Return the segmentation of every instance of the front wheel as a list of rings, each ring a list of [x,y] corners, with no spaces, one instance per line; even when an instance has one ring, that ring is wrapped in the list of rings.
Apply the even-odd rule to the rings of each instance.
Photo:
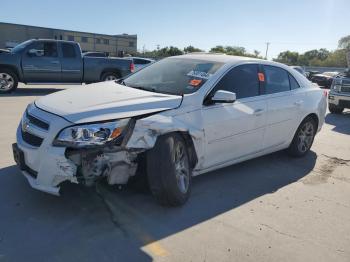
[[[288,153],[292,156],[297,157],[301,157],[307,154],[309,151],[313,143],[316,132],[317,127],[316,122],[312,117],[308,117],[303,120],[303,121],[298,128],[290,145],[288,149]]]
[[[158,138],[154,148],[147,153],[147,171],[149,186],[152,193],[159,203],[170,206],[179,206],[184,204],[188,199],[190,195],[192,182],[191,177],[192,173],[190,167],[189,154],[184,140],[180,134],[174,133],[173,134],[162,136]]]
[[[18,83],[18,78],[16,74],[10,70],[4,69],[0,69],[0,94],[10,93],[16,90]]]
[[[330,113],[335,114],[341,114],[343,112],[344,108],[339,107],[333,104],[329,104],[328,108],[329,108]]]

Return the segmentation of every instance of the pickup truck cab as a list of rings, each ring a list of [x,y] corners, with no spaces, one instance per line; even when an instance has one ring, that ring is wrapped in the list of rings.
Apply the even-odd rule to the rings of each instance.
[[[282,64],[257,59],[213,54],[190,54],[162,59],[127,77],[118,81],[103,82],[57,92],[40,98],[28,106],[17,129],[17,143],[13,145],[14,158],[32,187],[53,194],[59,194],[60,184],[65,181],[90,185],[104,178],[111,185],[123,185],[136,178],[147,177],[151,192],[160,203],[173,206],[185,203],[191,193],[192,177],[249,159],[285,149],[293,156],[301,157],[309,152],[316,134],[323,126],[326,109],[326,94],[294,69]]]
[[[0,93],[8,93],[14,91],[17,87],[18,82],[29,84],[57,83],[62,84],[90,83],[111,80],[115,80],[130,74],[133,68],[132,61],[127,59],[115,58],[83,57],[79,44],[71,41],[51,40],[29,40],[17,46],[10,51],[0,50]]]

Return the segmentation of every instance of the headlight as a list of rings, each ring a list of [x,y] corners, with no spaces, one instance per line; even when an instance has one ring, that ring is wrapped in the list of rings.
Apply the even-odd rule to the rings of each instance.
[[[54,141],[52,145],[59,146],[63,146],[79,148],[84,147],[95,146],[99,146],[115,140],[121,137],[125,128],[128,124],[130,119],[122,119],[116,121],[110,122],[98,123],[92,124],[80,125],[68,127],[62,130],[58,135]]]

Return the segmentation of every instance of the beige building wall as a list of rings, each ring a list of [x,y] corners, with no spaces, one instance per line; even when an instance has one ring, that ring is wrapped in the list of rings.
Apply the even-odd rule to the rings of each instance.
[[[135,54],[137,50],[137,35],[107,35],[73,31],[47,28],[22,25],[3,23],[0,22],[0,48],[5,48],[12,47],[17,44],[27,40],[36,38],[64,40],[72,40],[79,43],[83,51],[95,51],[108,53],[111,56],[118,56],[119,52],[122,51],[127,54]]]

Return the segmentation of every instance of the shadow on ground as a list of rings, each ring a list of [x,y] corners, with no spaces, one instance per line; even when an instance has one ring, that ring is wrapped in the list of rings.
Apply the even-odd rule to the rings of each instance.
[[[121,190],[100,183],[96,188],[86,188],[76,185],[66,185],[63,189],[63,196],[58,198],[31,189],[16,167],[12,166],[0,169],[0,197],[1,201],[0,224],[0,256],[11,261],[151,261],[152,257],[144,251],[144,246],[192,227],[238,207],[263,195],[272,193],[304,177],[314,168],[317,157],[315,153],[311,152],[304,158],[298,159],[290,158],[283,153],[279,152],[273,154],[232,166],[195,178],[192,195],[188,203],[182,207],[176,208],[167,208],[159,206],[149,193],[137,193],[129,189]]]
[[[330,113],[326,115],[325,120],[326,123],[333,126],[332,130],[336,132],[349,135],[350,133],[350,111],[346,111],[341,114],[332,114]]]
[[[28,86],[27,86],[23,88],[22,87],[18,87],[15,92],[8,94],[4,94],[0,96],[3,97],[11,97],[30,96],[41,96],[46,95],[59,91],[64,90],[60,88],[51,88],[41,87],[39,88],[35,87],[32,88]]]

